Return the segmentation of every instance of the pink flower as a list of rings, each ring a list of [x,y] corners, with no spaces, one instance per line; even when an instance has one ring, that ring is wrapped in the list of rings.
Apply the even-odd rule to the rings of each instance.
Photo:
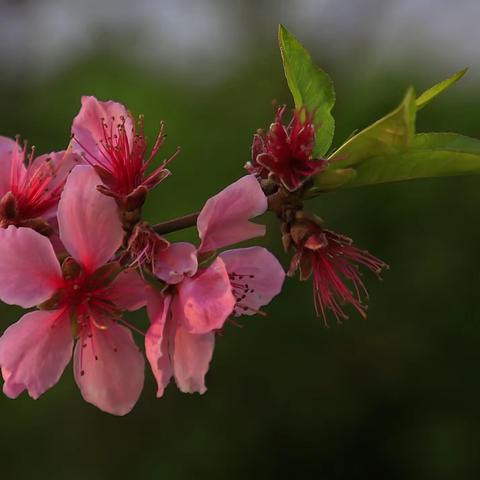
[[[230,315],[254,315],[280,291],[286,274],[276,258],[264,248],[254,247],[232,250],[221,253],[209,267],[198,269],[197,249],[192,245],[187,243],[177,243],[162,251],[158,257],[156,275],[170,286],[162,293],[151,290],[148,303],[148,311],[151,324],[146,336],[146,354],[158,384],[157,396],[162,396],[165,388],[173,376],[181,392],[206,392],[205,379],[213,353],[216,332],[220,330]],[[201,243],[198,253],[203,254],[265,233],[265,227],[248,221],[266,210],[267,200],[254,176],[245,176],[207,201],[198,218],[197,224]]]
[[[204,380],[214,348],[214,332],[222,327],[225,321],[234,308],[235,300],[231,290],[228,274],[222,260],[218,259],[207,268],[199,270],[194,276],[185,278],[173,289],[164,294],[151,290],[148,301],[148,312],[151,324],[146,336],[146,354],[158,384],[157,397],[162,396],[164,389],[173,375],[179,388],[183,392],[193,393],[197,391],[203,394],[206,390]]]
[[[313,115],[308,113],[304,108],[294,112],[293,117],[287,127],[283,123],[283,117],[286,107],[282,106],[277,110],[275,122],[271,124],[267,133],[260,132],[255,135],[252,147],[252,162],[246,165],[247,170],[251,173],[265,178],[267,176],[265,170],[275,175],[288,191],[294,191],[301,187],[304,182],[311,176],[326,169],[328,165],[328,160],[313,158],[313,151],[315,143],[315,129],[313,123]]]
[[[338,321],[348,318],[343,309],[343,305],[350,304],[365,318],[366,307],[361,297],[368,298],[368,293],[359,272],[359,266],[364,266],[379,276],[382,270],[388,267],[386,263],[367,252],[354,246],[351,239],[347,237],[311,224],[311,230],[302,245],[296,245],[297,251],[292,259],[289,275],[293,275],[296,270],[300,269],[300,279],[305,280],[313,273],[313,286],[315,307],[317,314],[321,314],[327,323],[327,311],[331,311]]]
[[[144,283],[131,269],[120,272],[119,264],[110,261],[122,243],[123,233],[114,200],[99,193],[96,187],[102,181],[90,166],[77,166],[68,177],[58,208],[60,238],[71,256],[60,265],[47,238],[30,229],[11,226],[0,231],[0,297],[4,302],[28,308],[41,304],[42,309],[25,314],[18,322],[8,328],[0,339],[0,364],[4,380],[3,390],[7,396],[14,398],[26,389],[32,398],[37,398],[57,382],[71,357],[73,349],[75,379],[85,400],[112,414],[123,415],[130,411],[136,402],[143,387],[144,361],[128,329],[122,326],[121,312],[140,308],[146,303]],[[74,349],[74,336],[77,340]]]
[[[102,192],[113,197],[122,202],[130,209],[136,208],[143,203],[147,191],[153,188],[166,178],[170,173],[165,167],[176,155],[165,161],[148,174],[147,171],[163,143],[165,136],[163,123],[150,154],[147,156],[147,142],[144,134],[143,117],[140,117],[138,132],[132,116],[122,104],[111,101],[98,101],[94,96],[84,96],[81,101],[82,105],[80,111],[73,121],[72,130],[74,151],[82,155],[86,163],[94,167],[104,183]]]
[[[213,353],[216,332],[223,328],[224,323],[233,312],[237,315],[258,313],[260,307],[270,302],[272,298],[280,292],[285,274],[278,261],[265,249],[260,246],[223,252],[208,268],[201,269],[191,277],[186,277],[176,285],[167,289],[165,293],[151,290],[148,301],[148,311],[151,324],[146,336],[146,354],[158,385],[157,396],[160,398],[173,375],[180,391],[187,393],[197,392],[202,393],[206,392],[205,379]],[[184,262],[180,256],[179,261]]]
[[[19,142],[5,137],[0,137],[0,225],[4,228],[9,225],[26,226],[34,226],[41,219],[48,220],[55,216],[58,203],[67,175],[79,159],[73,153],[64,151],[47,154],[34,158],[34,148],[28,156],[26,144],[22,149]]]

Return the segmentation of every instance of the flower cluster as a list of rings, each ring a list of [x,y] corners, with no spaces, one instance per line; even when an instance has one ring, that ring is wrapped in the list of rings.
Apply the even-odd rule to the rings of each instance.
[[[296,111],[287,127],[282,123],[285,107],[280,108],[268,132],[259,131],[254,137],[251,161],[246,166],[249,173],[207,200],[200,212],[153,226],[142,220],[142,208],[149,192],[170,175],[166,167],[178,153],[154,165],[164,138],[164,124],[149,153],[141,116],[137,122],[122,104],[83,96],[80,111],[73,121],[71,140],[66,150],[37,157],[17,140],[0,137],[0,300],[32,310],[6,329],[0,339],[0,362],[4,394],[14,399],[24,391],[36,399],[57,382],[73,356],[74,377],[84,399],[106,412],[122,416],[132,410],[143,388],[145,365],[143,351],[158,385],[157,396],[161,397],[172,378],[182,392],[206,392],[205,379],[213,353],[216,337],[235,316],[263,314],[262,309],[281,291],[286,274],[277,259],[264,247],[231,248],[237,243],[263,236],[267,228],[251,220],[271,209],[280,219],[285,250],[294,249],[289,275],[299,269],[301,280],[313,274],[314,298],[317,312],[326,318],[328,310],[339,320],[346,317],[344,304],[351,304],[363,316],[366,291],[358,270],[360,264],[379,274],[386,264],[354,246],[349,239],[324,228],[321,220],[303,210],[303,196],[313,175],[328,168],[328,160],[313,157],[315,134],[312,114],[303,109]],[[183,242],[172,243],[163,235],[190,226],[197,226],[199,245]],[[150,323],[145,333],[127,314],[145,307]],[[144,346],[140,349],[132,333],[143,334]]]
[[[83,97],[80,111],[73,121],[71,141],[66,151],[36,157],[17,141],[0,137],[0,300],[32,310],[6,329],[0,340],[0,364],[6,395],[14,399],[25,390],[36,399],[57,382],[72,357],[75,380],[85,400],[112,414],[124,415],[133,408],[143,388],[145,364],[143,350],[158,384],[158,397],[172,378],[182,392],[203,392],[216,337],[231,316],[255,314],[281,291],[285,273],[278,260],[264,248],[258,246],[226,250],[231,245],[265,234],[265,227],[250,220],[267,211],[267,198],[255,176],[248,174],[205,202],[196,222],[200,241],[198,246],[185,242],[171,243],[141,219],[141,209],[148,193],[171,173],[165,167],[172,157],[156,166],[152,165],[164,139],[163,125],[149,155],[141,119],[139,129],[124,106],[115,102],[102,102],[92,97]],[[139,349],[132,332],[141,331],[125,314],[143,308],[147,310],[151,325],[144,334],[145,349]]]

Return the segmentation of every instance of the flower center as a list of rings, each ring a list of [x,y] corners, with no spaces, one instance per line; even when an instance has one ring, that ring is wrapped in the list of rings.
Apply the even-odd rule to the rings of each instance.
[[[120,271],[120,265],[114,262],[105,265],[93,273],[85,272],[78,263],[69,257],[62,264],[63,277],[54,296],[41,305],[40,309],[68,311],[74,336],[84,332],[88,333],[92,327],[102,330],[107,330],[108,321],[120,320],[120,312],[113,302],[111,287],[112,282]]]
[[[1,210],[2,226],[15,225],[21,225],[23,221],[41,217],[49,213],[58,203],[64,184],[59,175],[59,170],[66,165],[65,157],[54,163],[52,158],[35,159],[35,148],[33,147],[27,156],[27,144],[21,150],[17,141],[16,148],[11,153],[11,162],[9,184],[9,191],[2,201],[3,205]]]
[[[72,319],[76,319],[79,328],[83,328],[90,326],[90,322],[97,328],[103,330],[107,328],[104,319],[118,317],[119,313],[108,297],[109,287],[103,284],[101,279],[82,273],[79,277],[71,279],[65,279],[64,287],[59,290],[60,298],[60,304],[68,308]]]
[[[163,143],[165,136],[163,122],[151,151],[147,156],[148,143],[144,133],[144,124],[143,115],[138,118],[138,132],[134,123],[130,132],[127,123],[127,119],[122,116],[118,120],[113,116],[108,124],[104,118],[99,119],[102,127],[102,136],[96,140],[98,152],[91,152],[75,138],[76,143],[83,149],[82,155],[85,161],[96,169],[105,185],[116,195],[126,196],[133,192],[136,188],[143,185],[149,190],[155,186],[170,173],[165,167],[176,155],[178,151],[149,174],[147,174],[147,170],[154,159]]]

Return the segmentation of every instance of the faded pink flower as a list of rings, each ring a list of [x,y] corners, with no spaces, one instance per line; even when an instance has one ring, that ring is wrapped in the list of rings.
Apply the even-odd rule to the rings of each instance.
[[[145,339],[146,354],[158,385],[157,397],[161,397],[172,376],[182,392],[189,393],[198,392],[203,394],[206,390],[204,379],[213,353],[215,331],[221,328],[235,306],[235,299],[231,291],[229,277],[223,261],[218,258],[208,268],[199,270],[194,276],[185,278],[175,287],[163,294],[152,289],[148,301],[148,312],[151,323]]]
[[[206,392],[205,379],[213,353],[216,332],[223,328],[224,323],[231,314],[240,315],[251,315],[257,313],[262,306],[268,304],[274,296],[280,292],[285,276],[283,269],[274,256],[261,246],[223,252],[208,268],[201,269],[191,277],[185,277],[181,282],[162,293],[151,289],[148,302],[148,311],[151,324],[146,336],[146,353],[158,385],[157,397],[162,397],[165,388],[173,376],[179,389],[186,393],[200,392]],[[179,263],[184,261],[179,256]]]
[[[149,173],[147,172],[164,141],[164,127],[162,123],[150,154],[147,156],[147,142],[144,134],[143,117],[140,117],[138,131],[133,117],[122,104],[111,101],[100,101],[92,96],[83,96],[81,100],[82,105],[80,111],[73,121],[72,130],[74,151],[80,154],[89,165],[93,166],[101,178],[104,185],[101,188],[103,193],[114,197],[130,208],[136,208],[143,203],[147,191],[153,188],[171,173],[165,167],[176,155],[164,161]]]
[[[351,304],[361,316],[365,317],[366,306],[361,297],[368,299],[368,293],[361,277],[359,266],[364,266],[379,276],[382,270],[388,267],[386,263],[367,252],[362,250],[355,246],[350,238],[312,224],[311,230],[302,245],[296,245],[297,251],[292,259],[289,275],[293,275],[296,270],[300,269],[300,279],[305,280],[313,274],[313,285],[314,299],[317,315],[321,314],[327,323],[327,311],[332,312],[337,321],[348,318],[343,308],[345,304]]]
[[[9,225],[26,226],[39,226],[40,219],[48,220],[55,216],[58,203],[67,176],[79,158],[71,152],[67,151],[54,152],[34,158],[34,148],[28,155],[26,145],[20,148],[19,141],[0,136],[0,226],[4,228]]]
[[[170,286],[162,293],[151,290],[148,303],[148,311],[151,324],[146,336],[146,353],[158,385],[157,397],[161,396],[173,375],[180,391],[205,393],[205,378],[213,352],[216,332],[220,330],[230,315],[252,315],[259,312],[261,307],[267,304],[280,292],[285,276],[283,269],[276,258],[264,248],[254,247],[232,250],[221,253],[209,267],[198,270],[197,250],[193,245],[186,243],[176,243],[160,253],[156,275]],[[201,243],[198,252],[200,254],[264,234],[266,227],[252,223],[250,219],[264,212],[267,207],[267,200],[254,176],[245,176],[207,201],[198,218],[197,224]]]
[[[252,161],[245,166],[248,171],[263,178],[267,177],[267,172],[274,174],[287,190],[294,191],[301,187],[304,182],[311,176],[326,169],[328,165],[327,160],[313,157],[313,151],[315,144],[315,128],[313,122],[313,114],[307,112],[305,108],[295,111],[291,121],[286,127],[283,123],[283,116],[287,107],[283,106],[278,108],[275,121],[270,127],[267,133],[261,131],[254,135],[252,147]]]
[[[0,340],[0,364],[4,381],[3,390],[7,396],[14,398],[26,389],[32,398],[37,398],[57,382],[71,357],[73,349],[75,379],[85,400],[112,414],[123,415],[132,409],[142,391],[144,375],[144,360],[133,340],[131,332],[122,325],[121,312],[140,308],[146,303],[144,283],[136,273],[130,270],[120,271],[119,264],[110,261],[122,243],[123,233],[114,200],[99,193],[96,187],[102,181],[90,166],[77,166],[69,176],[59,203],[58,214],[60,238],[71,256],[60,265],[47,238],[28,228],[10,226],[0,232],[0,297],[4,302],[28,308],[41,304],[42,309],[28,313],[6,330]],[[74,336],[77,340],[74,349]]]

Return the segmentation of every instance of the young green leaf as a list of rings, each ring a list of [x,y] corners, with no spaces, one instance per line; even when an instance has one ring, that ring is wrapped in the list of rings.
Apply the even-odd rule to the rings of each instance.
[[[306,193],[306,198],[310,198],[315,197],[319,193],[338,189],[347,185],[351,182],[356,175],[356,170],[353,168],[345,168],[343,169],[329,169],[316,176],[314,186]]]
[[[406,151],[397,153],[374,156],[357,166],[355,176],[347,183],[343,184],[339,188],[347,188],[382,183],[433,177],[475,174],[480,174],[480,140],[453,133],[430,133],[416,135],[410,149]]]
[[[413,140],[415,132],[415,94],[412,87],[407,92],[401,104],[395,110],[352,137],[333,153],[329,158],[331,164],[330,169],[336,169],[350,167],[359,165],[366,160],[374,156],[397,153],[407,150]]]
[[[315,65],[310,55],[303,45],[282,25],[280,25],[278,35],[279,44],[286,78],[297,109],[305,106],[309,112],[315,112],[314,122],[316,129],[316,143],[313,155],[323,156],[328,150],[332,142],[334,131],[334,121],[331,111],[335,102],[335,94],[333,84],[330,78],[325,72]]]
[[[447,89],[459,80],[464,76],[468,69],[466,68],[454,74],[454,75],[449,78],[435,85],[421,94],[416,101],[417,112],[424,107],[438,95]]]

